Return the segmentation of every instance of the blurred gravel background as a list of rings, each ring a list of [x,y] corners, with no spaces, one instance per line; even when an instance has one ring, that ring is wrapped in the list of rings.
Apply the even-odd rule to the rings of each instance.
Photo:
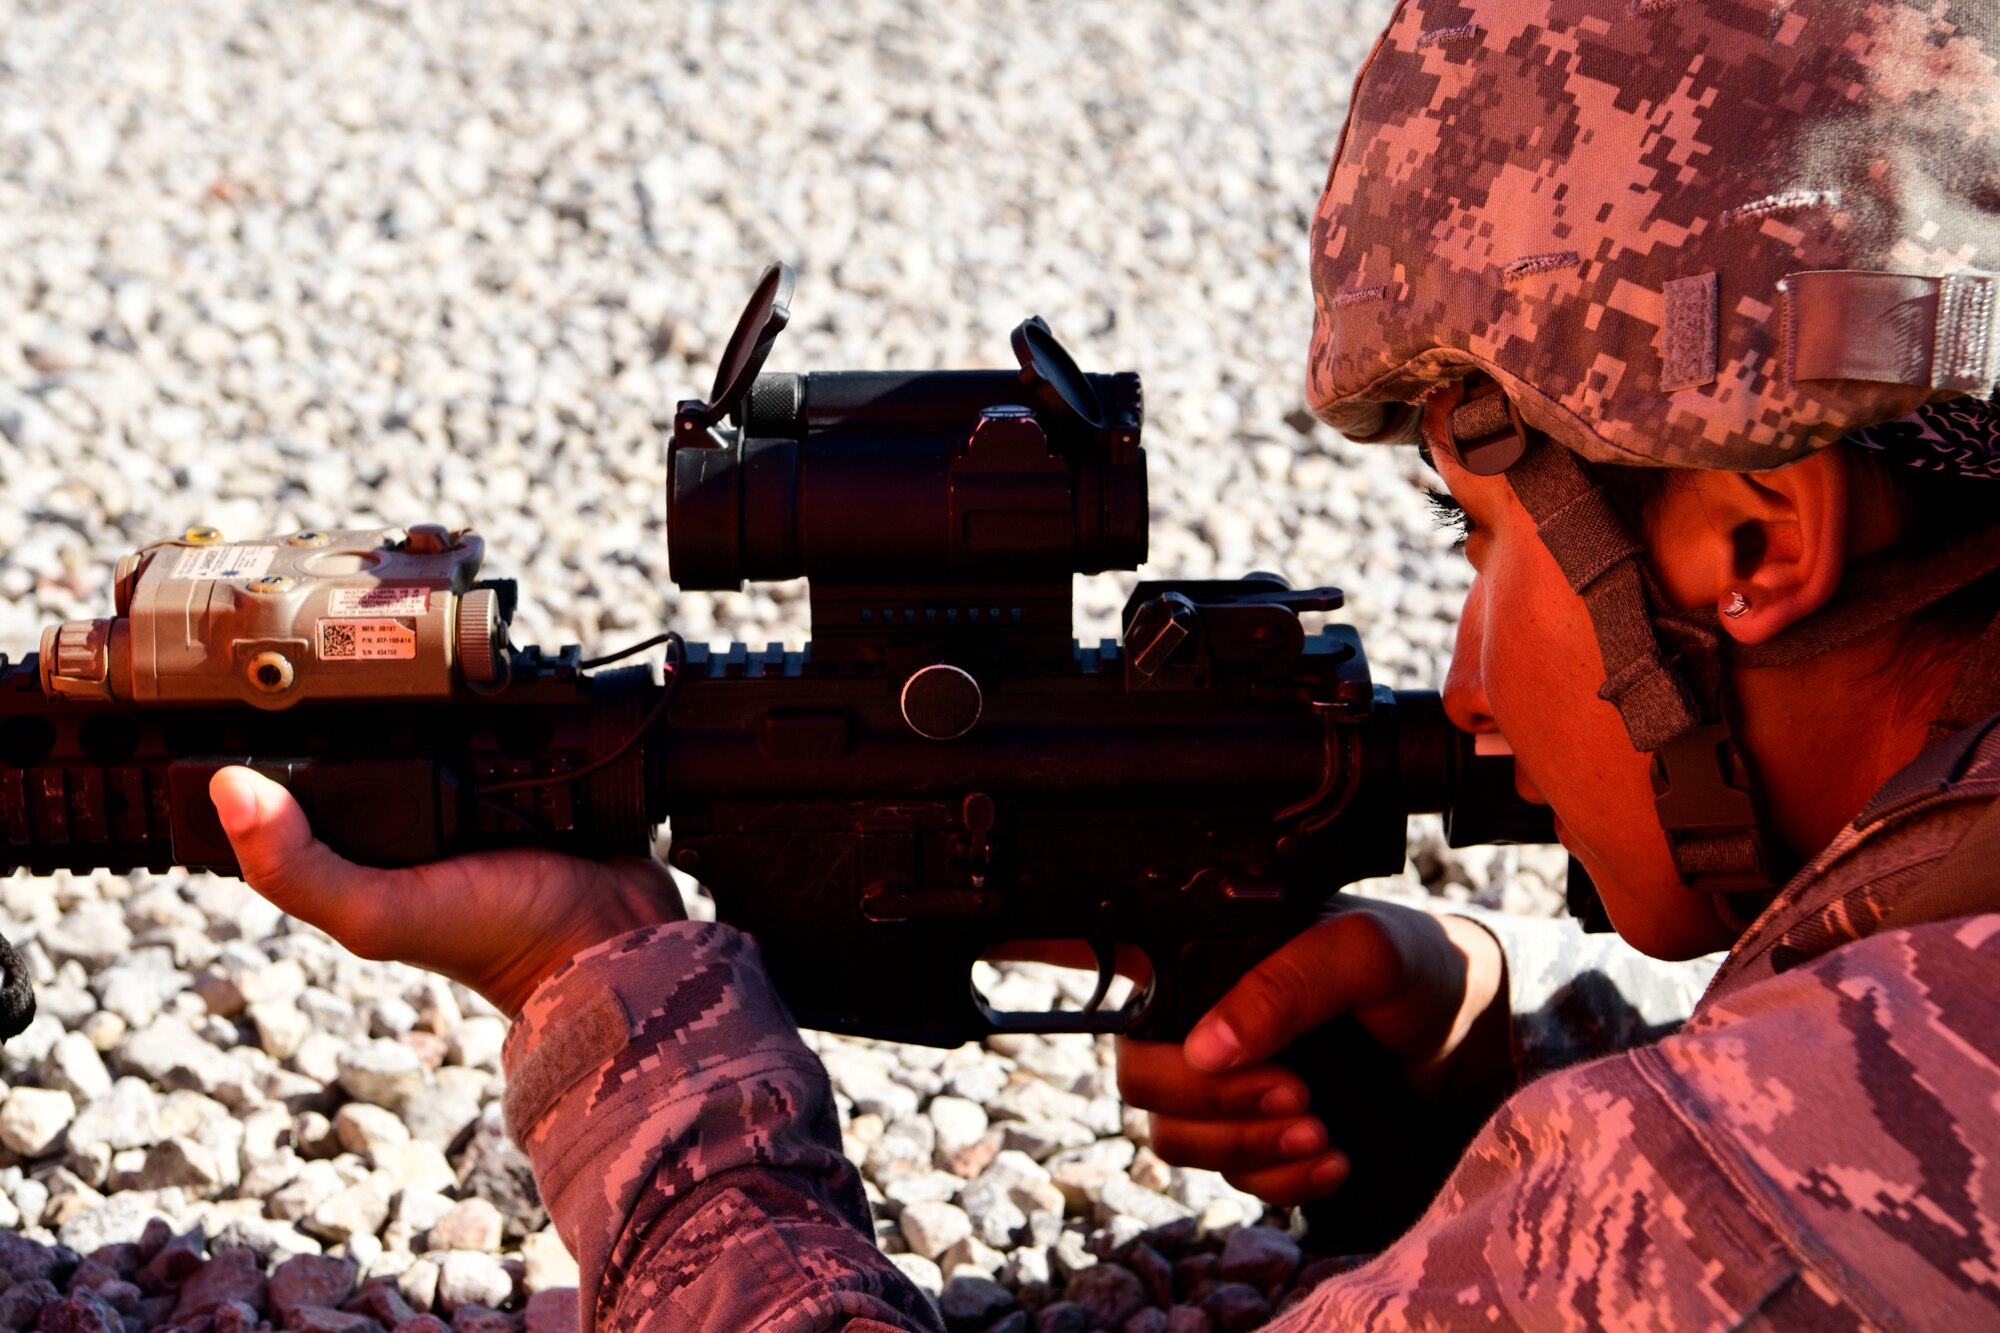
[[[515,640],[610,649],[672,622],[693,638],[804,641],[801,588],[677,595],[667,582],[662,465],[673,402],[706,393],[722,341],[765,262],[794,263],[800,286],[772,370],[1007,366],[1009,328],[1040,312],[1087,368],[1145,373],[1153,499],[1151,576],[1234,576],[1258,567],[1344,587],[1382,683],[1437,686],[1468,573],[1428,517],[1412,452],[1348,447],[1302,412],[1307,231],[1354,70],[1387,12],[1386,0],[1225,2],[651,3],[203,0],[141,6],[11,0],[0,29],[0,650],[32,652],[44,623],[107,613],[117,557],[201,521],[241,539],[308,526],[441,522],[481,529],[492,574],[521,580]],[[0,924],[48,982],[42,1020],[0,1056],[0,1223],[82,1253],[119,1241],[97,1266],[30,1245],[0,1303],[0,1325],[30,1327],[57,1295],[113,1333],[165,1323],[387,1328],[427,1310],[466,1326],[559,1325],[574,1276],[497,1121],[499,1020],[473,998],[407,969],[360,962],[226,882],[188,876],[30,880],[0,880]],[[1143,1120],[1119,1112],[1101,1048],[1031,1039],[944,1054],[825,1039],[854,1152],[867,1163],[886,1247],[944,1299],[955,1329],[1248,1328],[1296,1281],[1297,1255],[1215,1176],[1169,1169],[1143,1147]],[[1539,852],[1448,854],[1420,827],[1416,862],[1434,895],[1550,912],[1560,858]],[[234,1245],[269,1266],[294,1253],[328,1254],[229,1309],[184,1298]],[[1077,581],[1082,636],[1112,633],[1131,575]],[[1066,980],[1014,968],[988,981],[1032,997]]]

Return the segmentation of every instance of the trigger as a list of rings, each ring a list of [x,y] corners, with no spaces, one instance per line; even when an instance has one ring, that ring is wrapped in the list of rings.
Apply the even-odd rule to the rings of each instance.
[[[1115,969],[1117,950],[1115,940],[1091,940],[1089,944],[1096,958],[1098,973],[1095,990],[1081,1012],[1086,1016],[1096,1015],[1105,999],[1116,974]]]

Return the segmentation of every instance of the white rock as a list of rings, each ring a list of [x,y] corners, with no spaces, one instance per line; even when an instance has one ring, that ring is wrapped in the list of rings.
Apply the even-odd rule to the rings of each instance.
[[[22,1087],[13,1089],[0,1109],[0,1143],[10,1150],[30,1158],[41,1156],[51,1150],[75,1117],[77,1105],[70,1093],[60,1090]]]
[[[905,1252],[888,1256],[891,1263],[896,1267],[917,1287],[935,1299],[942,1292],[943,1274],[935,1262],[920,1255]]]
[[[509,1298],[513,1289],[513,1279],[496,1255],[463,1251],[446,1251],[440,1255],[436,1290],[438,1304],[448,1311],[468,1302],[497,1308]]]
[[[112,1079],[97,1048],[88,1037],[79,1032],[70,1032],[59,1039],[40,1063],[40,1080],[44,1086],[68,1092],[80,1103],[85,1103],[111,1090]]]
[[[139,1078],[127,1076],[116,1079],[109,1090],[84,1106],[70,1127],[71,1145],[102,1144],[113,1150],[146,1147],[161,1137],[160,1097],[147,1082]]]
[[[450,1037],[448,1051],[452,1062],[465,1067],[487,1069],[497,1072],[500,1068],[501,1048],[510,1026],[506,1021],[497,1017],[476,1016],[464,1019]]]
[[[930,1201],[917,1201],[904,1206],[899,1220],[901,1231],[912,1252],[933,1260],[972,1233],[972,1223],[965,1210],[949,1203]]]
[[[333,1129],[342,1147],[374,1162],[379,1148],[390,1145],[410,1142],[410,1133],[392,1111],[363,1102],[350,1102],[343,1105],[332,1118]]]
[[[488,1199],[470,1198],[455,1204],[433,1223],[427,1235],[429,1249],[489,1253],[500,1250],[504,1220],[498,1209]]]
[[[398,1189],[407,1191],[438,1192],[455,1188],[457,1176],[443,1150],[430,1142],[412,1141],[404,1143],[387,1143],[377,1148],[373,1157],[374,1165],[387,1173]]]
[[[247,1006],[246,1014],[255,1028],[259,1047],[276,1059],[285,1060],[295,1056],[312,1033],[310,1021],[291,1000],[262,1000]]]
[[[580,1285],[580,1268],[552,1226],[525,1237],[521,1243],[520,1252],[525,1266],[524,1285],[527,1294],[532,1296],[541,1292],[576,1287]]]
[[[378,1039],[348,1047],[339,1059],[339,1082],[352,1097],[394,1110],[424,1086],[422,1063],[412,1048],[392,1040]]]

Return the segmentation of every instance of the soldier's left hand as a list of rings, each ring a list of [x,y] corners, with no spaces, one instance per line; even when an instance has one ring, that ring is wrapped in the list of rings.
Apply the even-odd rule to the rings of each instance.
[[[540,982],[583,949],[641,926],[686,919],[679,893],[665,868],[650,858],[627,858],[600,863],[535,848],[478,852],[425,865],[387,870],[355,866],[315,838],[300,806],[284,787],[246,768],[232,766],[216,773],[209,790],[247,883],[288,914],[317,926],[362,958],[403,961],[462,982],[512,1017]]]

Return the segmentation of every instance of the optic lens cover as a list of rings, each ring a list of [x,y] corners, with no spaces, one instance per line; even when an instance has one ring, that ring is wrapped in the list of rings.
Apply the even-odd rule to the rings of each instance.
[[[776,262],[765,269],[726,346],[705,412],[712,422],[735,412],[760,372],[777,337],[789,322],[789,305],[795,285],[795,272],[787,265]]]
[[[1105,424],[1103,407],[1095,390],[1071,357],[1055,338],[1048,324],[1038,315],[1023,321],[1012,333],[1011,340],[1024,382],[1033,388],[1044,405],[1058,412],[1067,413],[1089,430],[1102,430]]]

